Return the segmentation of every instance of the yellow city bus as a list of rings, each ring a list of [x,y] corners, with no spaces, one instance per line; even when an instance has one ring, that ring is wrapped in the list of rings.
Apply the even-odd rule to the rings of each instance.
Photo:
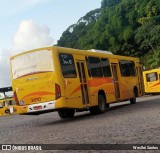
[[[15,104],[14,98],[12,97],[6,97],[8,98],[4,98],[0,99],[0,116],[6,115],[7,114],[11,114],[15,112],[14,108]]]
[[[152,94],[156,93],[160,93],[160,69],[151,69],[153,70],[144,71],[143,73],[144,87],[146,95],[148,93],[152,93]]]
[[[0,88],[0,116],[2,116],[8,114],[15,114],[15,108],[14,110],[15,105],[15,101],[14,100],[12,91],[12,87],[2,87],[4,88]]]
[[[58,111],[59,116],[62,118],[69,118],[74,116],[75,112],[90,110],[91,114],[103,113],[109,105],[110,103],[119,102],[126,100],[130,100],[131,105],[132,104],[136,103],[136,97],[142,95],[142,74],[140,62],[138,58],[128,57],[108,54],[104,51],[80,50],[55,46],[42,48],[29,51],[13,56],[10,58],[12,86],[14,93],[14,97],[17,103],[19,109],[21,109],[21,114],[40,114],[54,111]]]

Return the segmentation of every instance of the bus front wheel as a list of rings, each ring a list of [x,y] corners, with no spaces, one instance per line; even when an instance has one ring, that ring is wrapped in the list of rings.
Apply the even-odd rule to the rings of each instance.
[[[75,113],[75,110],[73,109],[66,109],[62,110],[59,110],[58,113],[59,117],[60,115],[60,118],[73,118]]]
[[[105,99],[103,95],[98,95],[98,105],[90,108],[90,113],[93,115],[104,113],[106,109],[106,103]]]

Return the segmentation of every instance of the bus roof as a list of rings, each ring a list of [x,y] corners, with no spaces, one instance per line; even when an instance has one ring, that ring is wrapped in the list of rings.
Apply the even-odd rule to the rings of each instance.
[[[110,51],[100,50],[94,49],[90,49],[92,50],[88,50],[88,51],[100,53],[108,54],[112,54],[112,55],[114,54]]]
[[[143,71],[143,73],[147,73],[156,72],[160,72],[160,68],[156,68],[156,69],[147,70]]]
[[[100,52],[96,51],[84,50],[69,48],[56,46],[51,46],[47,47],[39,48],[27,51],[21,53],[10,57],[10,59],[12,59],[16,57],[27,53],[36,51],[41,50],[46,50],[44,49],[49,50],[54,49],[54,51],[58,51],[60,50],[67,53],[78,54],[86,55],[87,54],[89,56],[102,56],[102,55],[106,57],[114,58],[118,59],[116,58],[120,59],[119,58],[123,60],[133,60],[139,62],[139,59],[134,57],[123,56],[119,55],[114,55],[110,53],[110,54],[105,53],[105,50],[104,52],[102,51],[98,51]]]

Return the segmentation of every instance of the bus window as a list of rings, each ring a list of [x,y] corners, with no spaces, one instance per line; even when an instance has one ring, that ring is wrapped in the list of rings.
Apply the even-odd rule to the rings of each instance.
[[[155,72],[151,73],[146,74],[147,83],[148,82],[150,82],[158,80],[158,74]]]
[[[103,72],[104,77],[111,77],[111,71],[110,67],[109,60],[105,58],[101,58],[101,65]]]
[[[126,77],[130,76],[130,71],[128,63],[128,61],[124,60],[123,60],[119,61],[119,62],[121,73],[121,75]]]
[[[128,61],[130,72],[131,77],[132,76],[136,76],[135,65],[133,61]]]
[[[89,63],[89,68],[91,72],[92,77],[103,77],[103,75],[101,66],[100,62],[100,58],[96,57],[88,57]]]
[[[73,56],[70,54],[66,54],[60,53],[59,55],[60,63],[62,71],[62,73],[65,79],[66,78],[76,78],[77,77],[76,72],[74,61]]]

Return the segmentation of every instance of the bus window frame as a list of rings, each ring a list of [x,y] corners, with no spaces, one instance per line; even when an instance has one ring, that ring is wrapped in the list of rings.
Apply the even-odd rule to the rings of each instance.
[[[77,70],[75,65],[76,62],[75,62],[74,55],[73,54],[69,54],[69,53],[63,53],[63,52],[60,52],[58,53],[58,59],[59,59],[60,69],[61,69],[61,74],[62,74],[63,78],[66,78],[67,79],[67,78],[77,78]],[[64,54],[64,55],[71,55],[73,60],[72,61],[73,61],[74,70],[75,70],[75,76],[74,77],[69,77],[69,76],[68,77],[63,74],[63,70],[62,70],[62,64],[61,65],[60,54]],[[68,75],[68,74],[67,75]],[[73,74],[72,74],[73,75]]]

